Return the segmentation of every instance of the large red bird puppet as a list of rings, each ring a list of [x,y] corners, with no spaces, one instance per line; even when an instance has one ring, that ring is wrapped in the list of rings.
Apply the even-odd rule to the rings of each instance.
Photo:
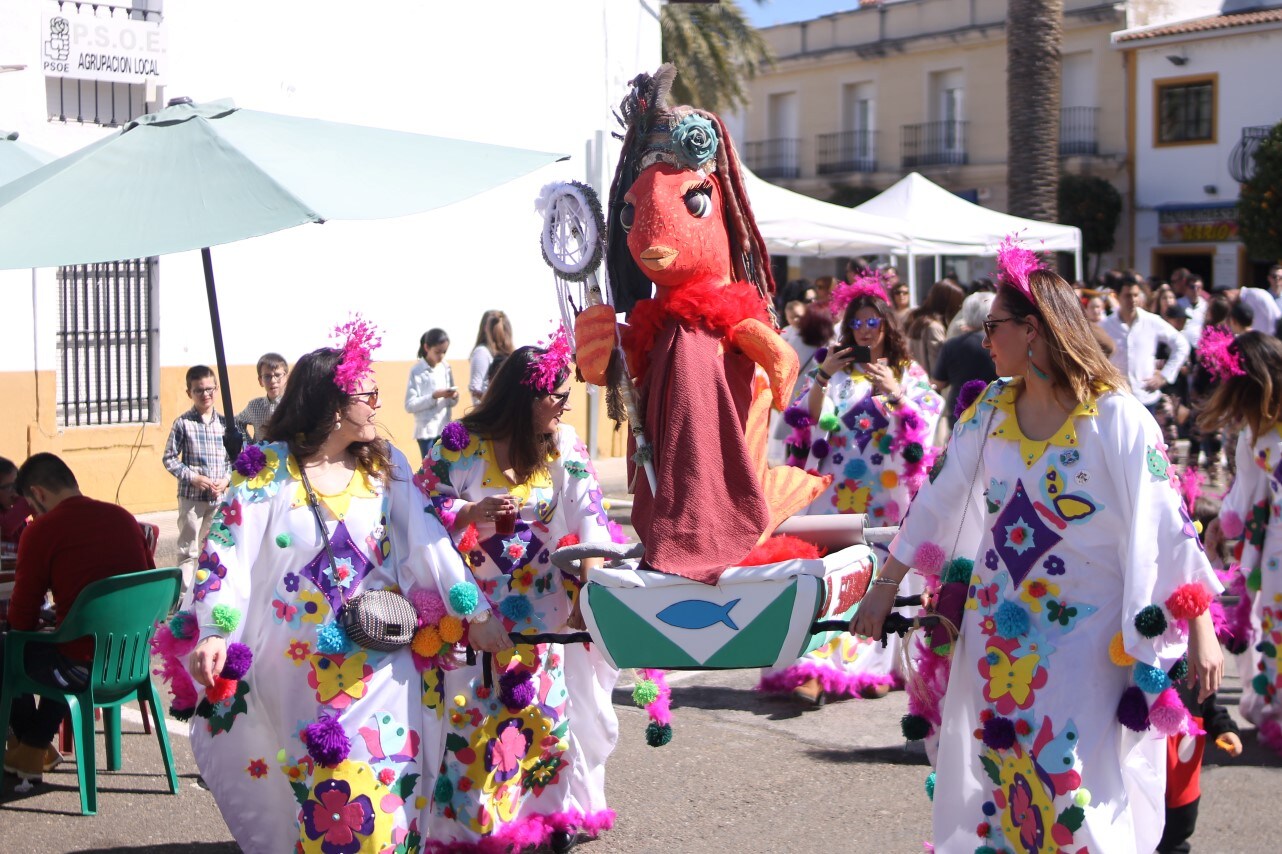
[[[652,491],[645,477],[636,478],[632,522],[644,544],[647,567],[714,584],[726,567],[738,564],[784,520],[814,500],[830,481],[793,467],[769,468],[765,456],[769,409],[786,407],[800,370],[796,354],[778,334],[766,302],[774,287],[764,243],[752,218],[737,156],[718,116],[686,106],[670,108],[664,104],[676,70],[665,64],[653,75],[638,75],[620,109],[626,133],[610,197],[607,264],[616,305],[592,307],[579,316],[576,326],[579,368],[589,382],[608,384],[608,345],[615,336],[614,311],[630,311],[621,339],[639,395],[638,406],[652,450],[657,489]]]

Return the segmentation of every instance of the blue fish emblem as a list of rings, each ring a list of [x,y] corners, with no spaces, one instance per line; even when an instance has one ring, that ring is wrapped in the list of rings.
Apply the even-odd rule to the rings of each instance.
[[[736,599],[724,605],[719,605],[713,602],[704,600],[686,600],[672,604],[661,611],[656,615],[659,620],[671,626],[684,629],[699,630],[721,623],[736,631],[740,629],[730,617],[730,612],[741,599]]]

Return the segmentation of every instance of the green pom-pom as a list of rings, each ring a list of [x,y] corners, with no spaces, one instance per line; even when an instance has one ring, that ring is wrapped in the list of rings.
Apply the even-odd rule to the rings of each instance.
[[[275,543],[279,548],[283,549],[289,547],[292,542],[292,536],[288,533],[281,533],[276,536]]]
[[[889,454],[892,448],[894,437],[889,434],[885,434],[878,442],[877,447],[880,453],[885,454]]]
[[[979,847],[975,850],[975,854],[998,854],[997,850],[990,846],[985,845]]]
[[[171,633],[176,640],[187,640],[191,637],[187,629],[195,624],[190,618],[192,612],[186,611],[178,611],[170,620],[168,625]]]
[[[652,721],[647,727],[645,735],[647,744],[652,747],[660,747],[668,744],[671,740],[673,735],[673,731],[670,724],[661,724]]]
[[[820,430],[830,433],[837,431],[841,425],[840,419],[834,413],[826,413],[819,418],[818,422],[818,426]]]
[[[434,798],[439,803],[447,803],[452,799],[454,792],[454,788],[452,783],[448,777],[442,775],[437,778],[434,789]]]
[[[1156,638],[1166,631],[1167,625],[1166,618],[1161,608],[1156,605],[1149,605],[1140,610],[1134,618],[1134,625],[1141,635],[1147,638]]]
[[[942,583],[958,582],[963,583],[969,583],[974,569],[974,561],[968,558],[960,557],[952,560],[947,564],[942,575]]]
[[[659,697],[659,690],[657,685],[654,681],[647,679],[642,679],[637,682],[632,693],[633,702],[639,707],[643,708],[654,702]]]
[[[1091,798],[1091,794],[1087,788],[1080,788],[1074,795],[1074,801],[1077,806],[1084,808],[1090,804]]]
[[[1267,695],[1270,683],[1267,674],[1261,673],[1254,676],[1251,683],[1254,691],[1261,696]]]
[[[902,451],[902,455],[905,460],[910,463],[918,463],[924,458],[924,447],[919,443],[913,442],[906,445]]]
[[[191,719],[196,710],[193,708],[183,708],[181,709],[171,706],[169,710],[169,717],[176,721],[185,722]]]
[[[226,633],[230,633],[235,630],[239,624],[241,617],[240,611],[236,608],[232,606],[224,604],[218,604],[212,610],[212,618],[215,625],[222,631]]]
[[[1257,565],[1247,576],[1245,582],[1247,590],[1251,592],[1259,592],[1262,585],[1262,577],[1261,568]]]
[[[195,711],[196,715],[204,719],[208,719],[213,715],[214,707],[207,698],[202,698]]]
[[[925,782],[925,789],[929,800],[933,801],[935,791],[936,779],[936,772],[932,771],[927,776]]]
[[[477,587],[469,582],[459,582],[452,586],[449,592],[450,605],[455,612],[464,616],[470,615],[475,609],[479,600],[479,593]]]
[[[931,730],[931,723],[922,716],[913,714],[905,714],[901,719],[901,729],[906,741],[918,741],[927,737]]]
[[[1184,656],[1172,666],[1168,672],[1168,676],[1173,683],[1179,683],[1186,679],[1188,674],[1188,667],[1187,656]]]

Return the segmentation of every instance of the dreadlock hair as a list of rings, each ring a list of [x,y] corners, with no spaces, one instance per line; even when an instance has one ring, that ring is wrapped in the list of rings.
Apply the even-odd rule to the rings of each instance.
[[[653,75],[642,73],[630,82],[631,90],[621,103],[616,117],[624,128],[622,152],[610,189],[607,223],[606,267],[614,294],[616,311],[630,312],[637,301],[651,297],[652,282],[632,258],[619,216],[625,204],[624,197],[642,171],[643,156],[647,153],[645,141],[656,125],[673,122],[674,110],[665,105],[677,72],[674,66],[665,62]],[[739,159],[727,130],[719,115],[702,110],[686,107],[680,109],[700,116],[712,123],[717,133],[716,170],[709,178],[718,181],[721,189],[722,211],[729,239],[734,278],[754,285],[767,302],[775,290],[768,251],[757,227],[748,198]]]

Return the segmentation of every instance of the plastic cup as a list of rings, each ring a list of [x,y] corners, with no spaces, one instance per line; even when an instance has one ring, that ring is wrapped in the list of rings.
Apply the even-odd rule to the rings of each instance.
[[[501,513],[497,514],[494,521],[496,534],[503,535],[511,535],[515,533],[516,522],[517,518],[517,510],[515,506],[510,506]]]

